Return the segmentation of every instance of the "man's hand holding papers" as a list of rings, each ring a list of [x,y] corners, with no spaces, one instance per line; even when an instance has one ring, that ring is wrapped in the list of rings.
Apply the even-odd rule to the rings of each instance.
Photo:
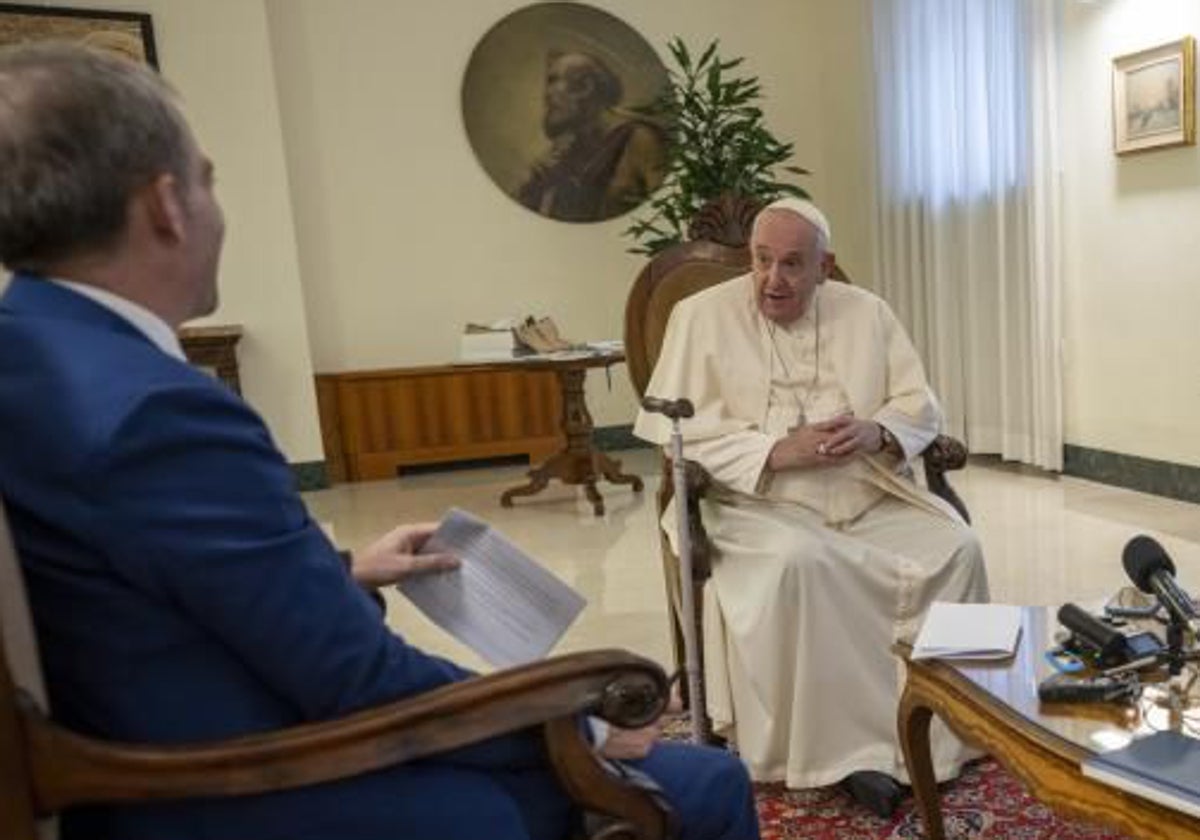
[[[400,525],[377,540],[365,549],[354,553],[351,560],[351,572],[356,581],[364,586],[376,588],[397,582],[410,575],[454,569],[459,567],[459,559],[448,553],[421,551],[437,526],[437,522]]]
[[[460,568],[456,574],[400,576],[397,588],[430,619],[496,667],[508,667],[541,658],[550,650],[582,610],[587,601],[484,522],[464,511],[452,508],[438,525],[416,526],[414,536],[419,558],[434,557],[440,565],[448,558]],[[623,760],[646,758],[662,731],[661,720],[639,729],[626,731],[591,718],[595,749],[608,758]],[[670,706],[677,712],[681,707],[675,698]]]
[[[432,621],[496,667],[504,668],[540,659],[552,648],[586,605],[585,599],[483,521],[463,511],[453,508],[421,546],[420,555],[435,553],[457,557],[462,564],[456,573],[402,577],[398,584],[400,591]]]

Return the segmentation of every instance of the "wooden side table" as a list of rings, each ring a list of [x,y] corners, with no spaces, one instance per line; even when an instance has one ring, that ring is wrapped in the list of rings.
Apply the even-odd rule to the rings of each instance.
[[[584,385],[588,369],[599,367],[608,368],[625,360],[624,352],[617,351],[576,354],[569,354],[530,361],[504,363],[555,371],[563,397],[561,425],[566,441],[565,447],[528,473],[529,481],[525,484],[505,491],[501,496],[501,506],[511,507],[514,498],[539,493],[553,478],[572,485],[583,485],[596,517],[603,515],[605,510],[603,499],[595,485],[602,478],[616,484],[629,484],[635,492],[641,492],[644,484],[639,476],[621,473],[619,461],[610,458],[594,448],[592,439],[594,424],[586,404]]]
[[[182,327],[178,334],[185,354],[191,364],[208,370],[225,383],[236,393],[241,394],[239,367],[235,348],[244,332],[240,325],[225,326],[197,327]]]

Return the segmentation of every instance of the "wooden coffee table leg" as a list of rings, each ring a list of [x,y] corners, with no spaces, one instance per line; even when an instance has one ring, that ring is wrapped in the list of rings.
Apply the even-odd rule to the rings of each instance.
[[[898,716],[898,730],[915,800],[925,828],[925,835],[930,840],[946,840],[940,807],[940,800],[932,760],[930,733],[932,710],[915,695],[910,686],[906,686],[900,701]]]

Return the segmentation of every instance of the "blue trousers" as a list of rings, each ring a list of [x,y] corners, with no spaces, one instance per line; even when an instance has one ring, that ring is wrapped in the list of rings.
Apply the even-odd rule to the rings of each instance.
[[[724,750],[673,743],[659,743],[645,760],[631,763],[651,776],[663,789],[682,827],[681,840],[759,840],[759,829],[756,808],[751,781],[745,767],[739,759]]]
[[[652,778],[662,789],[681,827],[680,840],[759,840],[759,827],[751,782],[742,761],[724,750],[665,742],[657,744],[646,759],[628,763]],[[579,817],[551,774],[542,769],[499,774],[489,773],[473,780],[476,786],[470,796],[460,793],[458,807],[450,807],[438,817],[439,824],[429,837],[477,840],[481,837],[479,815],[487,813],[486,836],[495,840],[562,840],[569,836]],[[458,814],[466,818],[459,826]]]
[[[379,839],[441,840],[565,840],[578,824],[579,816],[551,773],[542,768],[500,773],[443,765],[431,760],[395,768],[376,776],[392,777],[379,789],[380,807],[362,809],[359,814],[387,813],[395,832],[378,834]],[[673,743],[659,743],[644,760],[629,763],[651,777],[661,787],[681,826],[680,840],[759,840],[759,829],[751,782],[742,761],[724,750]],[[370,837],[372,828],[357,833]],[[325,832],[313,836],[333,837]]]
[[[646,759],[628,763],[652,778],[662,789],[674,812],[681,830],[679,840],[758,840],[759,834],[756,806],[748,773],[739,759],[724,750],[665,742],[656,745]],[[493,823],[488,837],[518,840],[561,840],[567,836],[578,816],[565,799],[552,776],[543,770],[519,774],[489,775],[494,795],[503,789],[494,805],[498,810],[508,810],[504,834],[498,830],[499,822]],[[463,840],[474,837],[469,827]]]

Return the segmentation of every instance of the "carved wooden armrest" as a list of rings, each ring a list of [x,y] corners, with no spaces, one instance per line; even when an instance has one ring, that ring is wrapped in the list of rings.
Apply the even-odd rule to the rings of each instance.
[[[938,435],[929,445],[922,454],[927,470],[938,472],[944,472],[962,469],[966,464],[968,452],[966,446],[960,441],[955,438],[945,435]]]
[[[948,482],[945,473],[949,471],[962,469],[966,465],[967,455],[967,448],[960,440],[944,435],[939,435],[930,444],[922,454],[925,468],[926,483],[931,492],[942,498],[954,507],[966,522],[970,522],[970,516],[965,504]]]
[[[446,751],[543,723],[551,760],[560,771],[565,767],[577,776],[596,771],[595,788],[576,798],[584,808],[611,809],[614,793],[579,726],[579,714],[594,714],[624,728],[639,728],[659,716],[667,701],[667,679],[658,664],[622,650],[604,650],[567,655],[461,682],[331,721],[302,725],[275,732],[208,744],[153,746],[112,743],[76,734],[48,720],[28,695],[20,694],[20,716],[34,797],[42,816],[78,804],[254,794],[330,781]],[[663,821],[663,815],[645,812],[640,821]]]

